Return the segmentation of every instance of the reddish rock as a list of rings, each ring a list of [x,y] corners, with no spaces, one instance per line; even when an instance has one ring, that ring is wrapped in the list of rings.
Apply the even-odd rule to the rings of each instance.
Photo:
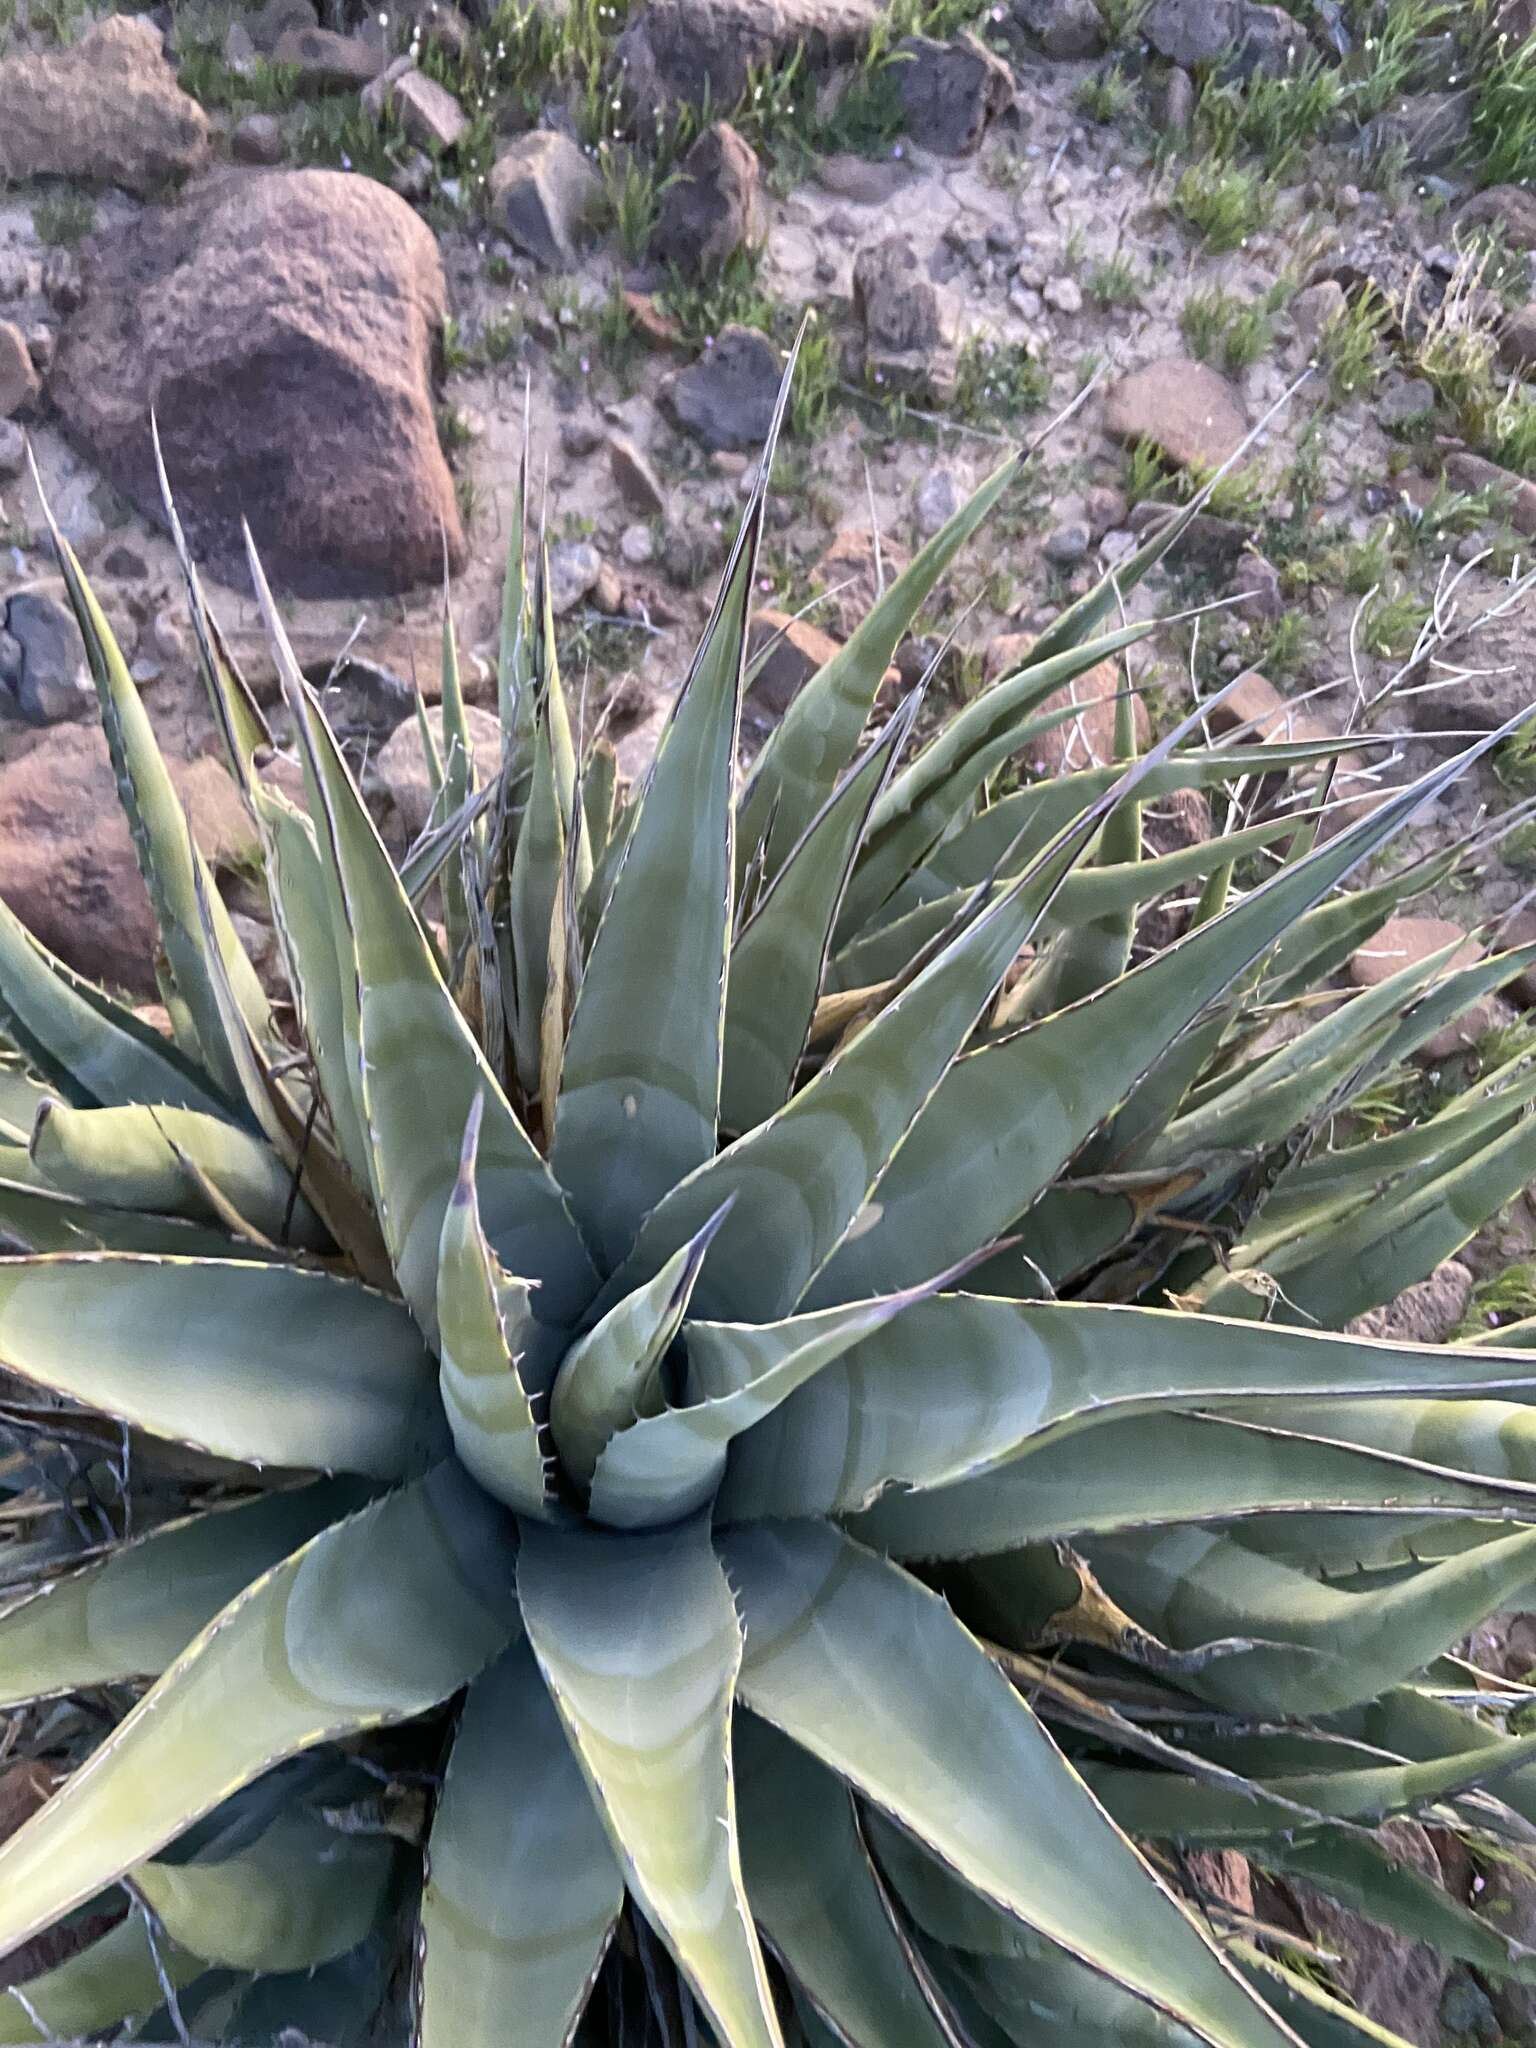
[[[1044,699],[1035,715],[1044,715],[1076,705],[1078,714],[1027,743],[1026,758],[1033,772],[1042,776],[1065,775],[1109,762],[1115,758],[1116,697],[1125,684],[1119,663],[1106,659]],[[1003,636],[991,643],[984,662],[984,673],[989,682],[1023,667],[1035,637],[1021,633]],[[1138,695],[1133,704],[1137,746],[1143,749],[1150,736],[1150,724],[1144,702]]]
[[[0,768],[0,895],[34,935],[79,972],[112,987],[147,996],[157,993],[153,966],[159,936],[122,813],[105,741],[97,725],[54,726]],[[171,772],[203,852],[214,866],[247,864],[258,856],[257,833],[231,780],[218,762],[207,756],[170,763]]]
[[[200,105],[180,88],[163,52],[161,35],[147,16],[111,16],[100,22],[69,48],[37,54],[20,54],[0,60],[0,182],[50,176],[117,185],[147,195],[203,166],[209,154],[208,121]]]
[[[749,624],[747,653],[748,671],[747,699],[754,708],[776,718],[782,715],[804,684],[839,650],[840,642],[808,620],[767,608],[754,613]]]
[[[881,594],[909,566],[910,552],[896,537],[882,533],[879,538],[878,563],[874,532],[867,526],[840,528],[812,568],[811,577],[827,594],[826,603],[817,606],[816,619],[830,621],[841,637],[847,638],[866,617]]]
[[[148,419],[155,408],[178,504],[195,550],[213,573],[244,582],[241,516],[248,518],[273,582],[295,594],[334,596],[387,593],[440,577],[444,533],[451,563],[461,564],[465,549],[453,483],[437,439],[430,371],[447,304],[443,272],[433,234],[405,202],[374,181],[331,170],[278,171],[217,184],[175,210],[149,213],[90,247],[85,305],[65,332],[49,388],[70,432],[147,517],[161,518]]]
[[[1450,920],[1426,916],[1400,916],[1389,919],[1377,934],[1350,959],[1349,978],[1359,987],[1374,987],[1416,962],[1424,961],[1447,945],[1460,941],[1442,973],[1463,969],[1486,957],[1485,949]],[[1415,1057],[1427,1062],[1442,1060],[1475,1044],[1491,1027],[1497,1015],[1491,993],[1436,1033],[1419,1050]]]
[[[1111,387],[1105,399],[1103,428],[1110,437],[1127,444],[1147,441],[1178,466],[1215,469],[1234,455],[1249,431],[1236,390],[1227,379],[1208,366],[1188,358],[1169,358],[1134,371]]]
[[[1327,731],[1302,708],[1293,707],[1261,672],[1252,669],[1239,678],[1235,687],[1213,706],[1208,717],[1211,730],[1220,739],[1230,738],[1244,746],[1328,738]]]
[[[0,321],[0,421],[31,407],[39,395],[41,384],[24,335],[12,322]]]
[[[637,333],[655,348],[675,352],[684,352],[687,348],[687,337],[676,321],[662,310],[653,295],[626,289],[623,294],[623,302],[631,323]]]

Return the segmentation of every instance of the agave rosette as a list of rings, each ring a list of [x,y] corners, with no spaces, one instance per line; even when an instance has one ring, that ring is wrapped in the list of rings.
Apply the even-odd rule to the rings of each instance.
[[[303,808],[263,779],[272,739],[186,572],[205,674],[229,762],[258,823],[292,1005],[264,993],[191,839],[130,676],[73,555],[58,543],[137,849],[160,922],[170,1039],[67,969],[0,909],[0,1323],[10,1504],[58,1497],[6,1547],[0,1699],[115,1702],[78,1768],[0,1850],[0,1951],[127,1898],[109,1931],[0,1998],[0,2042],[102,2033],[127,2015],[229,2041],[383,2039],[404,1924],[412,2036],[433,2048],[689,2040],[697,2018],[726,2047],[1107,2041],[1240,2048],[1384,2038],[1229,1922],[1210,1923],[1173,1890],[1163,1844],[1237,1846],[1493,1970],[1526,1975],[1531,1956],[1390,1862],[1369,1829],[1409,1809],[1524,1840],[1536,1824],[1533,1742],[1458,1709],[1449,1646],[1536,1572],[1535,1362],[1521,1344],[1417,1348],[1328,1333],[1423,1274],[1520,1189],[1536,1164],[1535,1073],[1518,1054],[1430,1122],[1381,1143],[1308,1150],[1324,1120],[1536,952],[1454,970],[1440,958],[1261,1036],[1443,864],[1340,890],[1461,767],[1450,762],[1324,839],[1291,813],[1158,858],[1143,847],[1143,801],[1328,766],[1328,745],[1209,747],[1192,725],[1119,764],[1003,790],[998,774],[1053,719],[1052,692],[1139,639],[1115,603],[1177,537],[1180,519],[1043,634],[1026,661],[918,744],[914,702],[865,733],[892,649],[1017,471],[1004,463],[796,701],[737,790],[745,633],[765,484],[749,504],[711,620],[643,788],[622,798],[605,749],[577,756],[541,584],[512,550],[499,672],[503,767],[477,788],[448,627],[435,822],[396,868],[255,568],[305,778]],[[127,1459],[141,1533],[104,1543],[74,1509],[89,1469]],[[1133,955],[1140,908],[1196,884],[1199,907],[1173,946]],[[1233,870],[1268,848],[1273,872],[1239,893]]]

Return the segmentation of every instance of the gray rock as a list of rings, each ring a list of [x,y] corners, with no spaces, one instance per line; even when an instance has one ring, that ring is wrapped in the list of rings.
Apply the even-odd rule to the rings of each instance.
[[[434,806],[432,785],[415,716],[407,716],[372,760],[372,780],[387,796],[394,810],[396,844],[407,844],[422,832]],[[495,778],[501,764],[502,742],[499,721],[494,714],[476,705],[466,706],[466,723],[479,781],[483,784]],[[444,750],[440,708],[435,708],[428,715],[441,754]]]
[[[694,363],[675,374],[663,390],[662,402],[677,424],[711,450],[754,450],[762,445],[771,424],[781,373],[779,353],[768,337],[753,329],[734,325],[725,327]]]
[[[51,725],[80,715],[95,701],[81,637],[68,607],[46,591],[20,591],[11,597],[4,616],[5,632],[20,650],[20,662],[10,681],[21,716],[32,724]]]
[[[734,127],[723,121],[712,124],[694,143],[684,158],[678,174],[665,191],[650,246],[651,254],[660,262],[692,278],[719,269],[756,234],[759,166],[755,152]]]
[[[1472,197],[1459,211],[1457,219],[1462,226],[1489,226],[1498,229],[1511,249],[1536,250],[1536,191],[1510,184],[1486,188]]]
[[[1232,47],[1238,0],[1154,0],[1142,24],[1144,36],[1157,53],[1180,67],[1214,64]]]
[[[853,309],[863,328],[865,367],[868,376],[897,390],[943,399],[953,391],[956,369],[954,309],[946,293],[922,270],[912,241],[896,233],[860,251],[853,268]]]
[[[624,562],[631,567],[642,567],[653,560],[656,546],[649,526],[637,522],[626,527],[620,536],[619,553]]]
[[[1324,331],[1344,313],[1348,298],[1342,285],[1334,279],[1326,279],[1299,292],[1290,303],[1289,310],[1299,336],[1309,348],[1315,347]]]
[[[1473,95],[1470,89],[1422,93],[1405,98],[1367,123],[1361,141],[1371,154],[1400,150],[1408,166],[1419,171],[1442,171],[1458,162],[1471,138]]]
[[[600,192],[600,181],[592,165],[571,137],[551,130],[535,130],[517,139],[495,161],[487,183],[491,217],[519,250],[548,268],[570,269],[579,261],[579,243]]]
[[[777,65],[799,50],[812,70],[856,56],[885,10],[885,0],[647,0],[627,25],[616,44],[628,98],[642,110],[686,103],[730,108],[742,98],[752,69]]]
[[[9,481],[21,476],[25,468],[25,456],[26,440],[22,428],[12,420],[0,421],[0,481]]]
[[[1046,559],[1058,567],[1073,566],[1087,555],[1092,541],[1092,533],[1086,522],[1079,521],[1062,525],[1051,532],[1044,541],[1042,551]]]
[[[455,95],[419,69],[409,57],[398,58],[365,88],[361,98],[366,109],[377,119],[386,109],[395,115],[407,140],[418,148],[440,154],[456,147],[469,126],[468,119]]]
[[[630,509],[647,518],[659,516],[665,511],[666,501],[664,490],[649,461],[628,437],[617,434],[608,437],[609,471]]]
[[[1536,371],[1536,301],[1511,314],[1500,335],[1500,359],[1505,367],[1519,375],[1529,376]]]
[[[376,741],[385,739],[413,714],[417,694],[412,685],[383,665],[353,654],[340,663],[330,662],[306,672],[308,680],[319,690],[324,711],[335,729],[344,737]]]
[[[1105,47],[1103,19],[1093,0],[1012,0],[1011,18],[1036,41],[1047,56],[1065,60],[1088,58],[1099,54]]]
[[[896,82],[906,131],[918,146],[949,157],[974,154],[991,122],[1012,104],[1015,83],[1007,63],[972,34],[966,33],[947,43],[916,35],[903,38],[897,46]]]
[[[1387,379],[1373,401],[1378,423],[1387,428],[1400,427],[1421,419],[1433,410],[1436,400],[1435,388],[1426,379],[1398,376]]]
[[[1082,290],[1076,280],[1069,276],[1058,276],[1049,280],[1043,290],[1043,302],[1054,310],[1067,315],[1074,315],[1081,312],[1083,304]]]
[[[237,122],[230,136],[231,154],[237,162],[249,165],[272,167],[282,162],[284,154],[283,128],[275,115],[257,112],[245,116]]]
[[[548,551],[548,577],[551,605],[556,616],[564,616],[592,592],[603,571],[603,560],[596,547],[587,540],[556,542]]]
[[[919,484],[915,499],[916,521],[919,533],[926,539],[938,533],[959,510],[963,502],[963,494],[959,482],[951,470],[942,467],[928,470]]]
[[[1196,96],[1194,84],[1189,72],[1180,66],[1173,65],[1153,92],[1153,114],[1159,128],[1170,137],[1181,138],[1189,133],[1194,119]]]
[[[272,54],[282,36],[289,31],[319,28],[319,17],[313,0],[264,0],[264,4],[253,10],[246,16],[243,25],[257,51]]]
[[[0,58],[0,182],[50,176],[119,185],[138,193],[151,193],[201,167],[209,154],[208,123],[201,106],[181,89],[164,55],[161,35],[147,16],[111,16],[100,22],[68,49]]]
[[[299,93],[356,92],[368,84],[381,68],[381,52],[376,44],[357,36],[345,36],[323,28],[303,26],[285,29],[272,51],[275,62],[292,70]]]
[[[1258,75],[1280,77],[1295,69],[1312,48],[1306,29],[1291,14],[1279,6],[1253,4],[1253,0],[1239,0],[1234,27],[1234,47],[1231,70],[1245,79]]]

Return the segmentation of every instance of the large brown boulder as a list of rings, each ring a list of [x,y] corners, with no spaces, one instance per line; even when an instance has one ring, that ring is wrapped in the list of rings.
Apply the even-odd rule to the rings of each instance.
[[[0,895],[33,934],[76,970],[112,987],[147,996],[155,996],[154,962],[159,936],[119,802],[106,742],[97,724],[55,726],[0,768]],[[201,849],[215,866],[248,864],[259,852],[255,829],[232,781],[217,761],[206,756],[168,764]]]
[[[85,252],[85,302],[64,333],[49,388],[71,434],[148,518],[161,516],[150,432],[151,409],[158,418],[169,473],[194,549],[216,573],[244,581],[241,517],[248,519],[270,576],[299,595],[363,595],[398,591],[441,574],[443,534],[455,562],[465,550],[454,490],[435,427],[430,368],[447,306],[443,273],[432,233],[403,200],[373,180],[332,171],[305,169],[226,179],[175,210],[148,213],[131,229],[96,238]]]
[[[65,50],[15,55],[0,61],[0,182],[46,176],[76,178],[147,193],[200,167],[209,154],[208,123],[201,106],[182,90],[164,56],[160,33],[146,17],[110,16]]]

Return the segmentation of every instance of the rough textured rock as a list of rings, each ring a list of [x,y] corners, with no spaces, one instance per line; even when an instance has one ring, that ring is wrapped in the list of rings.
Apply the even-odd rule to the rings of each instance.
[[[420,149],[441,152],[455,148],[468,128],[468,119],[454,94],[418,68],[409,57],[399,57],[366,87],[361,96],[365,108],[377,119],[386,109],[395,115],[407,139]]]
[[[1007,63],[972,34],[966,32],[947,44],[916,34],[898,42],[896,81],[906,132],[918,146],[949,157],[974,154],[991,122],[1012,104],[1015,83]]]
[[[393,806],[394,838],[406,845],[425,827],[432,808],[432,791],[416,721],[413,716],[402,723],[373,759],[371,776]],[[498,717],[477,706],[467,706],[466,715],[471,745],[480,781],[493,779],[501,763],[501,737]],[[440,710],[429,717],[440,749],[443,745]]]
[[[607,440],[610,473],[630,509],[646,518],[660,517],[666,509],[666,496],[650,462],[632,440],[620,434],[611,434]]]
[[[0,609],[7,652],[0,655],[0,704],[8,693],[17,715],[28,723],[47,726],[81,715],[96,702],[79,632],[62,594],[62,586],[43,586],[15,591]]]
[[[271,54],[284,34],[291,30],[319,27],[319,17],[313,0],[264,0],[264,4],[251,10],[239,25],[243,26],[253,45],[260,52]]]
[[[1451,944],[1456,946],[1443,973],[1474,965],[1485,956],[1485,949],[1450,920],[1425,916],[1400,916],[1389,919],[1377,934],[1349,960],[1350,980],[1360,987],[1373,987]],[[1497,1014],[1491,993],[1429,1038],[1415,1055],[1419,1060],[1430,1063],[1448,1058],[1477,1043],[1490,1027]]]
[[[1115,701],[1123,680],[1116,661],[1103,661],[1042,701],[1037,710],[1043,716],[1075,705],[1077,714],[1029,742],[1028,757],[1031,767],[1044,776],[1071,773],[1113,760],[1116,714]],[[1017,632],[994,639],[985,653],[984,672],[987,680],[992,681],[1020,667],[1028,657],[1035,635]],[[1149,718],[1140,696],[1133,701],[1138,749],[1146,746],[1150,732]]]
[[[1472,1272],[1457,1260],[1445,1260],[1424,1280],[1404,1291],[1394,1301],[1353,1320],[1349,1326],[1352,1334],[1420,1345],[1445,1343],[1459,1327],[1469,1304],[1473,1283]]]
[[[369,83],[380,70],[381,52],[375,44],[362,38],[342,35],[324,28],[303,26],[286,29],[275,44],[274,62],[294,72],[297,91],[312,93],[357,91]]]
[[[1262,672],[1252,669],[1240,677],[1235,686],[1210,710],[1209,721],[1213,734],[1222,738],[1238,738],[1245,746],[1328,737],[1325,728],[1304,708],[1293,708]]]
[[[1112,387],[1105,399],[1104,429],[1113,438],[1129,444],[1145,440],[1160,450],[1169,460],[1185,467],[1217,468],[1239,448],[1248,428],[1235,388],[1215,370],[1194,360],[1174,357],[1150,364],[1129,374]]]
[[[752,328],[727,325],[694,363],[676,373],[662,390],[662,403],[677,424],[708,448],[722,450],[757,450],[770,428],[781,372],[778,352],[769,338]]]
[[[201,167],[209,154],[208,122],[199,104],[182,91],[164,56],[159,32],[146,16],[110,16],[67,49],[0,59],[0,180],[55,176],[123,186],[135,192],[150,192]]]
[[[694,278],[719,268],[755,235],[760,166],[754,151],[733,126],[723,121],[712,124],[694,143],[684,158],[676,179],[666,188],[651,243],[651,253],[664,264]]]
[[[536,130],[519,138],[498,156],[489,175],[488,190],[491,218],[517,247],[538,262],[554,268],[572,269],[578,260],[580,240],[601,188],[596,171],[572,138],[552,130]]]
[[[1184,67],[1214,63],[1231,48],[1235,35],[1236,0],[1154,0],[1141,28],[1153,50],[1173,63]]]
[[[1093,0],[1012,0],[1011,19],[1037,41],[1046,55],[1060,59],[1081,59],[1098,55],[1105,46],[1103,19]]]
[[[242,117],[231,131],[230,140],[231,155],[237,162],[258,167],[272,167],[282,162],[284,154],[284,140],[281,124],[275,115],[263,113],[254,113]]]
[[[26,340],[20,329],[9,321],[0,321],[0,420],[4,420],[30,407],[38,397],[41,386]]]
[[[240,517],[248,517],[270,575],[291,592],[332,596],[396,591],[441,574],[443,532],[453,561],[463,560],[463,538],[451,477],[437,440],[429,368],[445,310],[444,278],[433,235],[406,204],[374,181],[329,170],[274,172],[221,184],[173,212],[147,214],[130,229],[97,240],[88,256],[89,295],[63,339],[49,389],[71,432],[148,518],[160,518],[148,422],[156,407],[169,471],[194,547],[215,572],[244,581]]]
[[[1528,537],[1536,537],[1536,484],[1469,451],[1461,450],[1447,456],[1445,474],[1454,486],[1466,492],[1490,491],[1506,501],[1510,522],[1518,532]]]
[[[548,575],[551,607],[556,616],[565,616],[592,593],[599,582],[604,566],[600,553],[590,541],[577,539],[557,542],[550,547],[548,557]]]
[[[864,330],[865,371],[874,380],[898,390],[943,399],[953,391],[956,369],[954,309],[945,291],[922,271],[913,242],[898,233],[860,250],[853,267],[853,309]]]
[[[1304,289],[1293,298],[1288,309],[1298,335],[1309,346],[1315,346],[1326,329],[1343,315],[1348,303],[1345,288],[1335,279],[1326,279]]]
[[[1536,192],[1517,185],[1498,185],[1477,193],[1458,211],[1457,220],[1462,227],[1484,225],[1498,228],[1511,249],[1536,250]]]
[[[754,612],[749,623],[747,650],[747,702],[750,709],[774,721],[782,716],[802,687],[839,649],[840,641],[808,620],[768,608]]]
[[[847,639],[881,595],[909,564],[910,554],[898,539],[883,533],[879,536],[878,561],[874,534],[868,526],[840,528],[810,572],[814,584],[827,593],[827,603],[818,606],[814,616],[818,622],[829,623],[838,634]]]
[[[1343,1994],[1369,2018],[1419,2048],[1443,2048],[1439,2009],[1450,1965],[1426,1944],[1414,1943],[1364,1919],[1320,1893],[1300,1884],[1293,1886],[1308,1933],[1340,1958],[1335,1971]],[[1393,1820],[1382,1829],[1394,1859],[1438,1884],[1441,1870],[1425,1830],[1414,1821]]]
[[[1406,166],[1426,172],[1452,167],[1463,155],[1471,138],[1473,95],[1468,90],[1410,94],[1367,124],[1362,145],[1375,151],[1400,151]]]
[[[1528,376],[1536,371],[1536,301],[1511,314],[1500,336],[1500,355],[1503,366],[1518,374]]]
[[[730,107],[741,98],[751,69],[783,59],[799,47],[813,67],[855,55],[884,11],[885,0],[649,0],[619,37],[618,50],[629,98],[640,108],[680,102]]]
[[[97,724],[62,725],[38,736],[29,749],[0,766],[0,895],[39,939],[75,969],[109,985],[151,997],[156,993],[153,965],[158,935],[120,808],[106,743]],[[249,862],[258,856],[255,829],[234,786],[220,764],[205,756],[189,762],[171,761],[171,772],[203,852],[216,865]]]

